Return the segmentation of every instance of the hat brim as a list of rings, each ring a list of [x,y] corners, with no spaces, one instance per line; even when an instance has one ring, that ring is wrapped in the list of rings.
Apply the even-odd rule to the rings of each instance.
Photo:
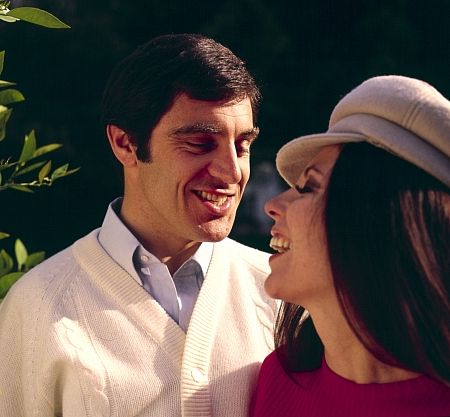
[[[334,125],[330,131],[320,134],[307,135],[294,139],[283,146],[279,151],[276,158],[276,165],[279,172],[289,185],[293,186],[309,163],[323,147],[338,144],[361,142],[367,142],[374,146],[381,148],[417,166],[437,178],[450,188],[450,160],[441,150],[426,142],[420,137],[398,125],[385,120],[381,123],[378,117],[365,114],[357,114],[345,118]],[[356,125],[358,129],[358,133],[349,130]]]
[[[367,141],[367,138],[362,135],[347,133],[325,133],[321,134],[315,134],[303,136],[292,140],[286,144],[278,151],[276,159],[276,166],[278,171],[285,181],[292,187],[297,182],[300,175],[304,170],[312,159],[318,154],[323,147],[338,144]]]

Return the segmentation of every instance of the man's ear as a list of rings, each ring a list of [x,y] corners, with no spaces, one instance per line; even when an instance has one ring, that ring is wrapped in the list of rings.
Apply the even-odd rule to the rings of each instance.
[[[109,124],[106,128],[106,133],[111,147],[114,154],[121,164],[125,167],[131,167],[136,165],[138,159],[136,153],[136,146],[132,143],[128,134],[122,129],[115,125]]]

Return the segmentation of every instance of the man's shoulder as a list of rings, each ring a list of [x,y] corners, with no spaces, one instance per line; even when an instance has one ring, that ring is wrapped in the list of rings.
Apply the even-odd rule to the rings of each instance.
[[[73,244],[53,255],[34,267],[20,278],[13,286],[8,297],[19,297],[25,299],[29,297],[34,298],[41,298],[43,299],[60,290],[71,282],[70,276],[76,274],[79,267],[73,251],[74,244]],[[86,236],[80,239],[81,240],[86,239]]]
[[[261,272],[266,276],[270,269],[268,261],[270,254],[255,248],[246,245],[229,238],[227,238],[217,244],[221,250],[226,251],[231,262],[243,262],[253,269],[259,270]]]

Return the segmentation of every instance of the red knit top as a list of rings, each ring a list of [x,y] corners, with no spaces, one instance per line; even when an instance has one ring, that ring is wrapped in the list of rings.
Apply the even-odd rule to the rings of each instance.
[[[267,357],[262,365],[250,413],[250,417],[396,417],[450,417],[450,387],[425,376],[421,376],[403,381],[381,384],[374,383],[364,384],[359,384],[343,378],[333,372],[323,359],[321,368],[310,372],[295,373],[291,375],[297,384],[284,372],[275,352]]]

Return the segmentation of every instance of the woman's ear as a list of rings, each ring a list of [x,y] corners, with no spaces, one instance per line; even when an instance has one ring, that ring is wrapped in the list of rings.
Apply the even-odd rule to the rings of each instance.
[[[131,167],[136,165],[138,159],[136,153],[136,146],[132,143],[128,134],[122,129],[115,125],[110,124],[106,126],[106,132],[110,145],[115,156],[124,167]]]

